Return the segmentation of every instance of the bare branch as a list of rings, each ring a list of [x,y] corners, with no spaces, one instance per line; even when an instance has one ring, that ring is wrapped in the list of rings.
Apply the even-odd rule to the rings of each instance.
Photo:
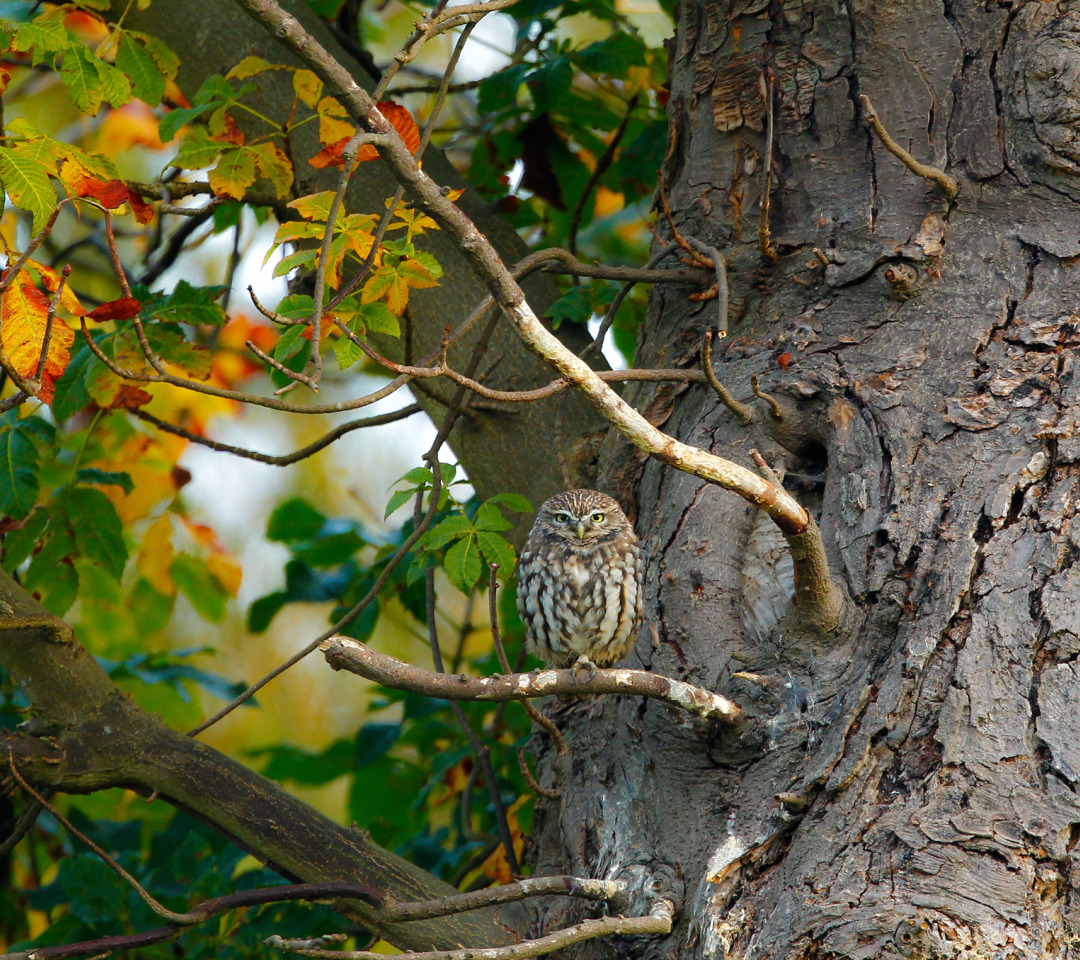
[[[702,368],[709,383],[723,404],[729,409],[746,425],[754,421],[753,413],[751,409],[736,399],[719,380],[712,366],[712,354],[711,350],[713,334],[710,330],[705,335],[702,348]]]
[[[607,917],[585,921],[543,937],[503,947],[469,948],[454,950],[418,952],[404,954],[405,960],[519,960],[544,955],[582,941],[610,935],[665,935],[671,932],[674,916],[674,906],[670,900],[657,900],[646,917]],[[310,957],[324,958],[328,960],[383,960],[385,955],[368,951],[338,951],[295,947],[296,941],[284,939],[276,935],[263,941],[267,946]]]
[[[784,416],[783,411],[778,401],[772,396],[761,389],[758,379],[756,375],[751,375],[751,387],[754,394],[768,405],[770,409],[770,415],[777,420],[783,420]]]
[[[919,162],[890,136],[867,95],[861,94],[859,99],[867,120],[885,148],[899,159],[913,173],[938,185],[950,200],[955,198],[959,192],[959,184],[957,180],[938,168]]]
[[[557,876],[528,878],[499,886],[434,900],[408,903],[389,900],[383,905],[385,917],[391,921],[406,921],[435,918],[488,906],[492,906],[540,895],[557,895],[607,901],[617,908],[624,904],[628,894],[627,885],[619,881],[589,879],[561,875]]]
[[[726,337],[728,333],[729,313],[729,288],[728,284],[726,262],[722,253],[715,247],[693,238],[688,238],[688,242],[697,250],[706,255],[711,259],[715,269],[717,298],[718,302],[718,332],[720,337]]]
[[[319,644],[328,663],[333,669],[344,669],[390,688],[408,690],[436,698],[493,702],[526,699],[554,694],[633,694],[658,699],[698,716],[732,722],[739,718],[741,711],[737,704],[707,690],[649,672],[620,668],[597,669],[591,679],[579,679],[573,669],[543,670],[531,673],[476,677],[463,674],[442,675],[416,667],[375,651],[359,641],[343,636],[333,636]]]

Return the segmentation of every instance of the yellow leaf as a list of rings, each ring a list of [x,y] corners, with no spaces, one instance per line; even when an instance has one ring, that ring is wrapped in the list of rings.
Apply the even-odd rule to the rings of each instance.
[[[335,192],[329,190],[318,193],[301,197],[289,202],[287,206],[296,210],[299,215],[307,220],[326,221]]]
[[[318,102],[317,111],[319,118],[319,140],[326,145],[333,144],[343,139],[351,139],[356,132],[356,127],[349,119],[346,111],[336,99],[330,96],[325,96]]]
[[[33,377],[36,373],[42,350],[47,323],[49,300],[28,278],[19,277],[4,293],[2,301],[2,334],[0,338],[4,352],[15,371],[22,377]],[[74,341],[74,331],[56,317],[53,324],[48,350],[42,372],[41,386],[37,396],[48,404],[52,401],[54,381],[65,371],[70,359],[69,351]]]
[[[117,451],[108,457],[86,464],[101,469],[128,473],[134,485],[131,493],[127,494],[115,484],[102,489],[113,503],[122,522],[127,525],[152,514],[164,500],[170,500],[191,476],[176,464],[189,443],[185,439],[162,433],[154,437],[141,433],[134,433],[125,440]]]
[[[227,79],[237,79],[241,80],[246,79],[271,69],[274,69],[269,62],[262,58],[255,56],[247,56],[238,63],[230,70],[226,76]]]
[[[266,141],[247,148],[252,152],[260,174],[273,184],[276,194],[280,199],[288,196],[293,180],[293,166],[285,152],[275,144]]]
[[[486,875],[492,878],[500,885],[510,883],[514,879],[506,858],[504,847],[500,844],[483,863],[480,869]],[[507,824],[509,828],[516,857],[520,863],[524,845],[522,832],[517,816],[517,812],[531,797],[522,795],[506,812]]]
[[[50,294],[55,294],[61,278],[59,272],[53,268],[32,260],[26,262],[26,268],[37,274],[39,278]],[[64,308],[75,316],[81,316],[85,314],[85,310],[74,293],[70,285],[66,283],[61,293],[60,301]]]
[[[295,95],[310,108],[316,109],[323,87],[322,81],[312,72],[301,68],[293,74],[293,84]]]
[[[228,594],[235,597],[238,592],[242,579],[242,569],[239,563],[232,556],[227,554],[211,553],[206,559],[207,567]]]
[[[144,534],[138,557],[138,568],[143,577],[160,593],[166,596],[174,596],[177,589],[170,571],[175,552],[172,543],[172,523],[167,513],[153,522]]]
[[[208,176],[209,184],[216,195],[229,197],[238,200],[243,199],[247,188],[253,184],[256,178],[254,155],[249,147],[242,147],[237,149],[224,152],[215,168],[210,171]]]

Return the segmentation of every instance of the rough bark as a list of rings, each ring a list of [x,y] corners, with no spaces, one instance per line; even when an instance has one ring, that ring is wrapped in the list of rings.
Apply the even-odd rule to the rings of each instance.
[[[602,483],[634,505],[649,556],[647,605],[659,642],[645,632],[629,662],[714,689],[760,714],[736,733],[700,726],[641,701],[607,699],[567,721],[571,760],[552,760],[546,774],[563,793],[536,818],[538,867],[606,878],[642,862],[685,882],[684,916],[669,940],[645,952],[684,957],[1075,956],[1080,917],[1071,880],[1080,814],[1077,703],[1076,533],[1075,347],[1079,241],[1076,77],[1080,67],[1080,4],[762,2],[683,3],[672,58],[670,120],[676,143],[664,172],[678,229],[726,252],[737,322],[717,359],[719,379],[744,401],[753,373],[788,409],[784,424],[745,427],[704,387],[631,386],[626,396],[677,437],[748,464],[751,446],[782,457],[808,505],[817,502],[832,564],[859,611],[837,636],[826,641],[794,631],[790,619],[756,631],[744,608],[744,579],[755,518],[739,500],[609,444],[601,458]],[[640,340],[637,366],[695,364],[704,332],[715,324],[715,310],[659,290]],[[962,183],[952,204],[883,149],[860,116],[858,94],[868,94],[893,137],[920,160],[946,169]],[[769,74],[777,90],[771,233],[781,259],[770,265],[757,243]]]

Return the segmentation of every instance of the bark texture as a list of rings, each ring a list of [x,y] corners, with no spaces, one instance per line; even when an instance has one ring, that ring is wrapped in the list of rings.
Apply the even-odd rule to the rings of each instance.
[[[857,612],[833,636],[819,637],[789,614],[772,625],[745,607],[751,595],[780,610],[791,584],[762,587],[762,572],[781,557],[740,500],[649,461],[610,438],[602,454],[602,485],[632,508],[648,555],[647,611],[657,632],[644,631],[629,662],[718,691],[758,714],[732,733],[639,701],[607,699],[567,714],[570,759],[550,761],[546,774],[563,792],[536,818],[538,867],[603,878],[638,868],[684,885],[683,917],[671,937],[642,951],[670,957],[1059,957],[1079,955],[1080,911],[1072,881],[1080,806],[1077,534],[1073,528],[1080,443],[1075,437],[1078,262],[1080,3],[690,1],[682,5],[672,56],[669,159],[663,172],[679,232],[720,247],[728,257],[735,318],[726,348],[714,350],[719,378],[740,400],[752,401],[751,374],[785,406],[786,420],[744,427],[705,387],[631,386],[626,397],[677,437],[749,465],[752,446],[786,463],[790,485],[820,516],[834,574],[844,583]],[[677,291],[660,290],[643,331],[636,365],[695,365],[704,333],[716,324],[715,304],[691,305]],[[891,135],[919,160],[947,170],[962,183],[952,203],[885,151],[861,117],[858,95],[868,94]],[[770,232],[780,260],[771,264],[757,244],[771,84],[775,132]]]

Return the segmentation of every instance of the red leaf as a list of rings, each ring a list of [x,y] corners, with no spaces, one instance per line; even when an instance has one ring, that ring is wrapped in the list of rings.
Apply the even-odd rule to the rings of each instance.
[[[129,203],[138,223],[147,223],[153,219],[153,208],[145,202],[139,194],[130,188],[121,180],[104,181],[88,175],[84,175],[71,181],[71,188],[77,197],[88,197],[98,201],[107,209],[112,210]]]
[[[125,297],[102,304],[88,314],[88,318],[100,322],[111,320],[126,320],[136,315],[142,307],[140,301],[132,297]]]
[[[785,371],[787,370],[791,362],[791,353],[786,351],[777,356],[776,360],[781,369]]]

